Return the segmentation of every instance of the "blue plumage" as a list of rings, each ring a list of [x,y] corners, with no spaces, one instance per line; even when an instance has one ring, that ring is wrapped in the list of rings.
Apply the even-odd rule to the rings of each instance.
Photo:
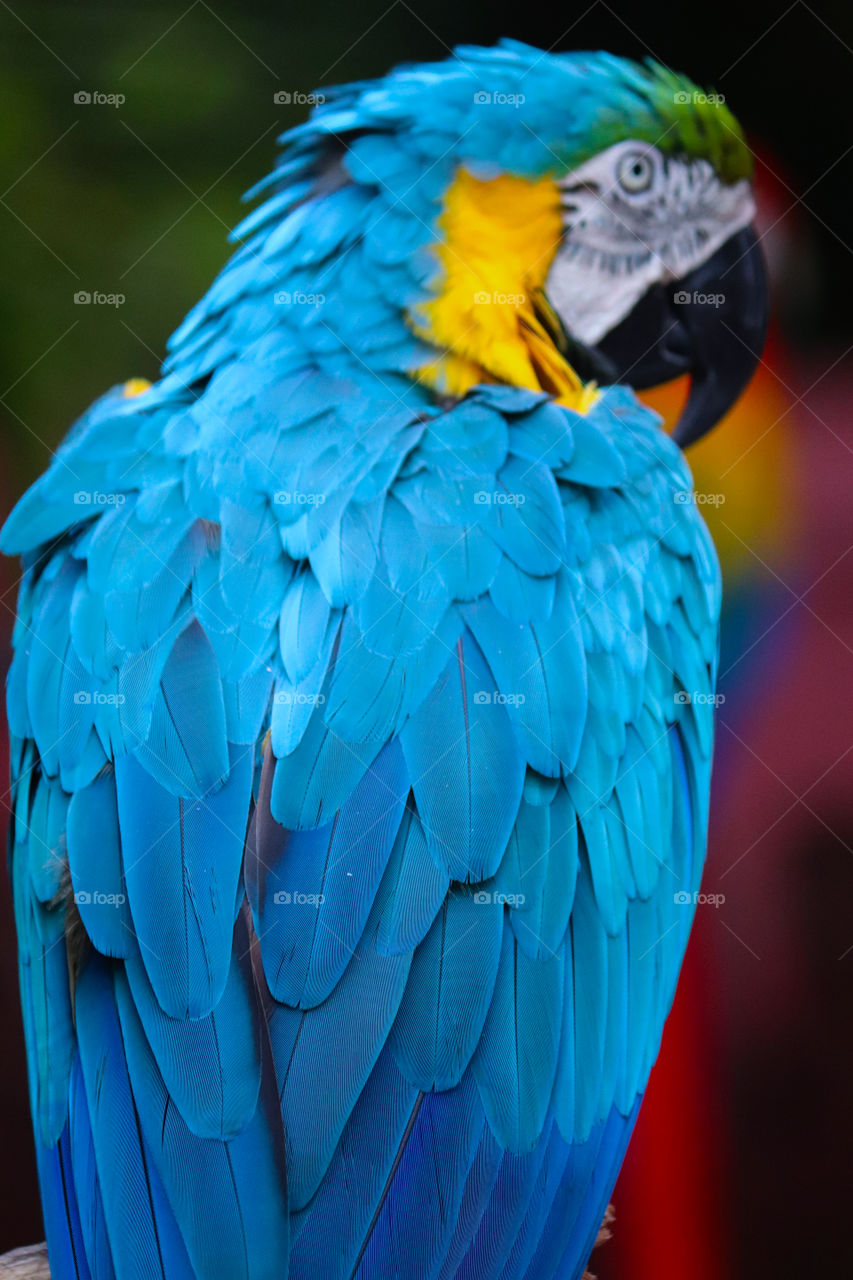
[[[551,174],[554,148],[477,105],[471,85],[511,86],[525,73],[541,119],[569,95],[565,148],[580,155],[596,102],[620,98],[630,72],[605,58],[547,58],[511,44],[435,69],[402,69],[383,82],[341,90],[288,138],[266,202],[241,225],[242,248],[174,336],[163,380],[138,396],[112,390],[84,416],[3,529],[2,548],[25,558],[8,702],[14,765],[13,883],[41,1185],[54,1280],[533,1280],[582,1274],[659,1044],[686,939],[704,852],[719,588],[713,551],[693,505],[675,498],[691,485],[682,456],[626,388],[606,388],[580,413],[543,390],[486,383],[446,398],[416,375],[436,353],[405,322],[434,289],[441,209],[463,135],[472,172]],[[514,494],[517,501],[484,503],[482,493]]]

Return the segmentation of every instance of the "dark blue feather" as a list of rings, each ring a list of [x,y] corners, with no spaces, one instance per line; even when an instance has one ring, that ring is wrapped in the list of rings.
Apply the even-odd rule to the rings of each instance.
[[[318,1258],[323,1257],[324,1280],[349,1280],[408,1129],[420,1094],[401,1075],[388,1048],[384,1048],[344,1128],[326,1174],[307,1207],[292,1214],[291,1280],[316,1280]],[[370,1158],[365,1161],[365,1151],[370,1150]]]
[[[194,1136],[187,1128],[167,1092],[147,1044],[128,988],[120,974],[116,974],[116,996],[121,1022],[121,1045],[126,1062],[138,1128],[162,1186],[162,1204],[169,1204],[197,1280],[215,1280],[224,1275],[235,1280],[280,1280],[289,1248],[289,1231],[283,1137],[268,1052],[263,1069],[265,1079],[254,1114],[240,1134],[227,1141]],[[182,1266],[168,1259],[165,1280],[185,1274]]]
[[[93,1143],[114,1266],[117,1280],[196,1280],[174,1224],[150,1150],[141,1131],[140,1112],[129,1080],[124,1039],[119,1025],[108,962],[92,957],[79,978],[76,995],[76,1023]]]
[[[296,1010],[280,1004],[270,1012],[269,1031],[276,1066],[287,1145],[288,1183],[291,1203],[299,1210],[307,1204],[325,1175],[345,1125],[380,1054],[400,1004],[409,970],[410,956],[380,956],[375,944],[379,911],[375,908],[346,970],[329,997],[314,1010]],[[305,1106],[307,1097],[314,1099],[311,1106]]]
[[[79,1056],[72,1071],[69,1095],[69,1132],[73,1183],[76,1194],[85,1253],[93,1280],[113,1280],[115,1274],[108,1234],[106,1216],[97,1169],[95,1151]],[[55,1272],[59,1274],[59,1268],[53,1263]]]
[[[469,1169],[474,1158],[483,1130],[482,1114],[476,1104],[476,1091],[469,1074],[454,1089],[423,1095],[375,1221],[359,1265],[354,1269],[353,1280],[368,1280],[375,1276],[394,1275],[396,1280],[430,1280],[437,1275],[453,1235]]]

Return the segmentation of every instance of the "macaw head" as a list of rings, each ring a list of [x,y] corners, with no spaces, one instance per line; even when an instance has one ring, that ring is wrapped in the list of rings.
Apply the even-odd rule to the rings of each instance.
[[[692,388],[675,436],[688,445],[715,424],[744,389],[760,357],[768,321],[763,261],[752,224],[751,156],[739,125],[719,95],[703,93],[688,80],[652,62],[642,66],[605,54],[546,55],[508,42],[496,50],[462,49],[452,75],[455,96],[467,85],[469,101],[453,151],[458,170],[444,201],[445,271],[435,303],[426,308],[426,330],[447,341],[449,328],[460,334],[449,346],[490,368],[489,348],[499,349],[501,323],[493,311],[514,309],[540,382],[560,381],[548,339],[581,376],[645,388],[690,372]],[[471,309],[460,307],[472,273],[485,285]],[[427,98],[419,127],[428,127],[431,114]],[[439,97],[448,87],[434,82],[431,92]]]
[[[693,384],[675,436],[685,446],[720,420],[748,382],[761,353],[768,320],[764,269],[754,233],[751,158],[740,127],[719,95],[702,93],[688,80],[652,62],[641,65],[603,53],[550,54],[508,40],[492,49],[462,47],[444,63],[399,67],[385,78],[328,92],[307,123],[286,135],[283,163],[270,182],[306,181],[307,200],[338,198],[355,188],[373,193],[360,234],[368,271],[358,318],[367,313],[370,290],[378,308],[393,297],[426,354],[415,374],[443,395],[458,396],[479,382],[501,382],[542,390],[583,409],[594,382],[645,388],[689,372]],[[352,204],[329,205],[311,223],[327,251],[338,226],[352,217]],[[418,284],[411,292],[398,282],[403,273]],[[329,310],[323,324],[335,326]]]

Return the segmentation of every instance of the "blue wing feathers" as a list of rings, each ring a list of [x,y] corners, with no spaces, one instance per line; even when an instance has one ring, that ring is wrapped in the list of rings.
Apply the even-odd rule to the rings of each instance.
[[[353,1273],[354,1280],[380,1275],[393,1275],[402,1280],[428,1280],[436,1275],[452,1237],[469,1170],[482,1133],[483,1116],[476,1104],[474,1084],[467,1076],[455,1089],[424,1094],[399,1157],[399,1162],[374,1222],[359,1266]]]
[[[411,960],[410,955],[381,956],[375,948],[378,908],[373,914],[349,966],[329,997],[314,1011],[301,1010],[277,1004],[269,1023],[288,1148],[288,1178],[292,1203],[299,1210],[309,1201],[324,1175],[344,1127],[387,1039],[403,994]],[[341,1052],[340,1040],[342,1026],[347,1026],[346,1054]],[[312,1106],[305,1106],[307,1097],[313,1098]]]
[[[112,1258],[118,1280],[148,1277],[193,1277],[180,1238],[174,1227],[147,1144],[141,1132],[139,1112],[128,1074],[127,1061],[107,961],[91,962],[82,975],[77,989],[76,1010],[80,1054],[97,1169],[99,1173]]]
[[[563,1012],[564,960],[562,950],[542,960],[532,960],[520,947],[508,924],[504,930],[503,946],[494,995],[472,1066],[490,1126],[504,1149],[514,1152],[529,1151],[540,1138],[548,1111],[557,1067]]]
[[[36,1134],[36,1156],[40,1185],[45,1187],[42,1207],[44,1225],[52,1268],[70,1280],[90,1280],[91,1273],[89,1268],[78,1207],[69,1150],[68,1132],[66,1128],[57,1142],[46,1146],[40,1136]],[[104,1269],[104,1277],[110,1273]]]
[[[450,1280],[457,1276],[460,1266],[477,1234],[492,1197],[504,1158],[504,1152],[492,1133],[489,1126],[485,1124],[467,1176],[457,1217],[457,1223],[440,1270],[438,1280]]]
[[[248,954],[234,958],[221,999],[207,1017],[178,1019],[163,1013],[149,982],[139,954],[127,960],[126,969],[130,992],[152,1052],[170,1096],[189,1129],[200,1138],[235,1138],[251,1119],[257,1105],[261,1076],[260,1013],[251,976],[247,974]],[[237,943],[237,951],[247,947],[247,941]],[[204,1062],[204,1071],[197,1070],[200,1062]]]
[[[382,905],[377,941],[378,948],[382,953],[395,954],[410,952],[423,940],[446,898],[450,884],[449,876],[439,868],[430,854],[421,822],[413,807],[408,804],[393,847],[383,885]]]
[[[157,1175],[156,1188],[161,1188],[192,1263],[193,1273],[206,1278],[226,1274],[250,1280],[280,1275],[288,1249],[288,1221],[281,1209],[287,1200],[283,1137],[268,1050],[264,1053],[263,1077],[258,1104],[239,1136],[226,1140],[197,1137],[187,1128],[169,1097],[147,1043],[126,983],[118,973],[115,980],[115,996],[121,1022],[120,1030],[137,1122],[144,1146]],[[193,1190],[202,1184],[206,1194],[200,1198]]]
[[[416,801],[432,856],[453,880],[476,881],[486,879],[497,869],[514,823],[523,784],[524,764],[506,710],[498,698],[496,684],[477,645],[468,635],[461,639],[433,693],[404,726],[401,739]]]
[[[369,1235],[393,1169],[404,1146],[420,1096],[417,1090],[401,1075],[388,1048],[383,1048],[342,1132],[324,1178],[308,1206],[292,1215],[293,1240],[290,1263],[292,1280],[312,1280],[317,1273],[317,1258],[325,1257],[329,1280],[349,1280]],[[373,1158],[365,1163],[364,1150],[369,1145]]]
[[[322,1003],[341,976],[363,932],[399,830],[408,791],[408,778],[398,742],[386,747],[330,823],[307,831],[288,831],[274,820],[269,808],[270,793],[263,778],[250,849],[249,886],[268,984],[276,1000],[295,1006],[310,1007]],[[268,756],[266,774],[275,767]]]
[[[178,798],[162,787],[132,755],[116,760],[118,810],[128,902],[146,971],[163,1010],[175,1017],[204,1017],[218,1003],[224,989],[230,965],[233,909],[242,860],[254,762],[245,747],[234,750],[230,777],[219,790],[197,798]]]
[[[477,1231],[456,1274],[458,1280],[485,1280],[499,1273],[515,1242],[536,1187],[547,1147],[547,1137],[543,1137],[531,1151],[520,1154],[503,1151],[497,1176]]]
[[[73,1181],[78,1207],[85,1253],[91,1275],[97,1280],[113,1280],[115,1273],[107,1228],[106,1216],[97,1168],[93,1138],[79,1055],[74,1064],[69,1090],[69,1135]]]
[[[389,1043],[403,1074],[422,1091],[449,1089],[460,1081],[478,1045],[492,1000],[500,961],[503,911],[499,904],[477,900],[490,897],[461,884],[452,888],[426,935],[413,954],[409,978]],[[470,954],[478,955],[477,966],[470,965]]]
[[[26,555],[8,696],[15,792],[12,857],[22,990],[47,1233],[56,1280],[267,1280],[325,1274],[332,1280],[522,1280],[581,1275],[660,1039],[693,913],[675,897],[699,887],[707,813],[718,590],[713,554],[692,507],[672,500],[690,482],[678,453],[624,388],[605,389],[585,415],[538,393],[484,385],[450,408],[408,377],[426,350],[392,321],[397,305],[416,306],[433,266],[422,239],[393,238],[391,200],[375,180],[361,193],[338,184],[323,131],[362,119],[361,99],[342,97],[299,136],[269,204],[244,223],[245,247],[174,338],[168,376],[140,397],[108,393],[75,428],[50,470],[9,517],[2,546]],[[367,131],[340,164],[410,184],[427,225],[448,177],[437,131],[423,135],[437,162],[428,180],[391,138]],[[294,290],[316,291],[322,271],[329,309],[293,306]],[[369,209],[386,222],[359,239],[351,230]],[[322,218],[303,199],[325,181]],[[81,504],[81,489],[110,500]]]

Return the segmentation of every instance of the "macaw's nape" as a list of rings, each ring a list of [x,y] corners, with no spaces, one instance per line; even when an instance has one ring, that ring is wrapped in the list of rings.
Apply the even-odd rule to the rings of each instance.
[[[262,204],[240,227],[238,252],[174,337],[161,381],[112,390],[87,412],[4,527],[3,547],[25,558],[7,706],[13,744],[12,870],[39,1175],[54,1280],[571,1280],[583,1272],[654,1060],[687,938],[704,855],[719,601],[718,572],[681,453],[629,387],[691,368],[695,379],[681,434],[704,431],[742,387],[761,342],[765,308],[750,223],[749,155],[732,115],[673,73],[600,54],[549,55],[509,42],[335,91],[288,135]]]

